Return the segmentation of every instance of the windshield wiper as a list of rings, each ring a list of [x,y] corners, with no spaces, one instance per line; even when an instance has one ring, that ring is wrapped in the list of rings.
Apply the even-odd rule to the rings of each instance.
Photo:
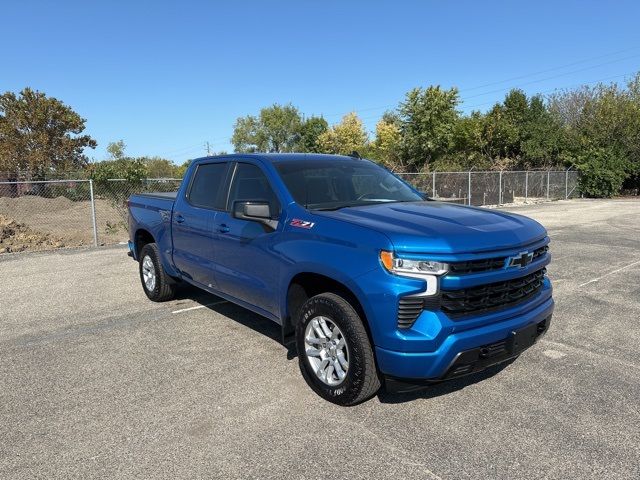
[[[343,208],[347,208],[352,206],[354,205],[340,205],[342,206],[328,207],[314,208],[311,210],[318,211],[335,211]]]

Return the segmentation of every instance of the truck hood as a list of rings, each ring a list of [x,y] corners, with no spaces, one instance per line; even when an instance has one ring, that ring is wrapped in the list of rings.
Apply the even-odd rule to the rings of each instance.
[[[434,201],[423,202],[395,203],[346,208],[335,211],[316,212],[320,215],[370,228],[386,235],[391,241],[397,251],[421,253],[439,253],[446,254],[482,252],[526,246],[545,237],[547,232],[539,223],[529,218],[511,213]]]

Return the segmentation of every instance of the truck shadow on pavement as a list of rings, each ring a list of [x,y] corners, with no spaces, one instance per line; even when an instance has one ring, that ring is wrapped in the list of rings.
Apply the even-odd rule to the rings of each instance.
[[[176,300],[193,300],[202,306],[254,331],[272,340],[280,347],[286,350],[286,358],[290,361],[296,359],[298,355],[295,345],[284,346],[281,341],[281,333],[280,326],[274,322],[238,305],[211,294],[190,286],[180,286],[176,295]],[[383,387],[377,395],[378,399],[381,403],[394,404],[404,403],[422,399],[429,399],[447,395],[488,379],[496,375],[510,365],[514,360],[490,367],[483,371],[455,379],[421,386],[412,391],[404,393],[389,392]]]
[[[378,398],[381,403],[394,404],[409,402],[420,399],[429,399],[447,395],[488,379],[496,375],[510,365],[513,360],[487,368],[483,371],[454,379],[422,386],[413,391],[402,393],[389,392],[382,388],[378,394]]]
[[[274,341],[283,348],[287,349],[287,359],[291,360],[298,356],[295,347],[287,348],[282,345],[281,338],[281,330],[280,325],[245,308],[223,299],[217,296],[188,285],[181,285],[176,292],[176,300],[183,300],[187,299],[196,302],[212,311],[224,316],[269,338]]]

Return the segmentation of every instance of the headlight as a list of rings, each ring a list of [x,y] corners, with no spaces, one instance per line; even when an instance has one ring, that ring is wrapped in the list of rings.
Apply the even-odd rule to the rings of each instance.
[[[381,262],[386,269],[392,273],[399,275],[414,277],[421,277],[427,275],[442,275],[448,272],[450,266],[446,263],[429,260],[413,260],[398,258],[392,252],[386,251],[380,251],[380,258]]]
[[[422,260],[412,260],[399,258],[389,251],[380,251],[380,260],[383,266],[391,273],[401,276],[425,280],[427,284],[426,290],[420,295],[435,295],[438,290],[438,277],[448,272],[449,268],[448,264],[441,262],[424,259]]]

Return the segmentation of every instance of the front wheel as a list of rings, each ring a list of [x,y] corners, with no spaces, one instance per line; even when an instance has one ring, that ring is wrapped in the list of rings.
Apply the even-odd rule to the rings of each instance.
[[[323,398],[334,403],[345,406],[354,405],[370,398],[379,390],[381,384],[376,367],[374,355],[367,333],[361,318],[355,310],[344,298],[332,293],[324,293],[310,298],[300,309],[296,325],[296,340],[299,356],[299,365],[303,376],[310,387]]]
[[[159,249],[155,243],[151,243],[144,245],[140,252],[139,269],[141,282],[145,293],[150,300],[157,302],[161,302],[171,300],[175,294],[175,281],[167,275],[162,266],[160,259]]]

